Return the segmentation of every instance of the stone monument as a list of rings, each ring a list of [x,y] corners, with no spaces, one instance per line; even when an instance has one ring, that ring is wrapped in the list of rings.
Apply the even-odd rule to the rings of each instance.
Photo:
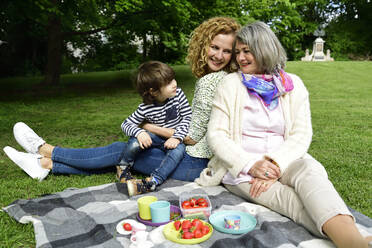
[[[313,49],[311,54],[309,56],[309,51],[307,48],[305,51],[305,57],[303,57],[302,56],[301,61],[334,61],[334,59],[330,57],[330,52],[329,48],[327,51],[327,55],[324,54],[324,45],[325,41],[320,37],[325,35],[325,34],[324,30],[319,27],[314,33],[314,36],[318,36],[313,43]]]

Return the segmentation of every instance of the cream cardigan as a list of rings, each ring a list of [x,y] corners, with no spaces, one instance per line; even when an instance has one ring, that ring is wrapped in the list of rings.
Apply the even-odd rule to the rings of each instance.
[[[231,73],[224,78],[218,88],[213,102],[210,120],[208,125],[207,138],[209,146],[214,155],[208,163],[208,167],[201,172],[200,177],[194,180],[199,184],[205,186],[211,186],[220,184],[223,177],[228,170],[235,178],[250,160],[254,158],[254,155],[247,152],[241,147],[242,137],[242,118],[243,104],[248,93],[246,88],[242,83],[238,73]],[[291,163],[297,159],[302,158],[312,158],[307,152],[311,142],[312,135],[311,116],[309,102],[309,95],[301,79],[297,76],[293,74],[289,74],[293,80],[294,88],[291,92],[281,96],[280,103],[283,110],[285,125],[284,143],[277,151],[266,154],[264,156],[276,162],[280,168],[282,175]]]

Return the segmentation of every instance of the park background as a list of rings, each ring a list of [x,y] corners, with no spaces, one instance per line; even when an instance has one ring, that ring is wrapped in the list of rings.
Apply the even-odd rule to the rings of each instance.
[[[336,61],[345,60],[372,60],[372,30],[369,26],[372,22],[372,2],[368,0],[221,0],[81,0],[4,0],[0,4],[0,77],[43,75],[44,84],[53,85],[59,84],[59,75],[67,73],[131,69],[146,60],[154,59],[173,64],[185,64],[188,42],[191,31],[203,21],[214,16],[227,16],[234,17],[242,24],[255,20],[260,20],[270,25],[286,49],[290,61],[300,60],[305,54],[305,49],[311,49],[315,39],[314,32],[321,35],[325,41],[324,51],[330,49],[331,55]]]
[[[372,8],[370,0],[349,1],[297,0],[262,1],[250,0],[185,1],[169,0],[158,1],[134,0],[99,1],[87,0],[37,0],[33,1],[16,0],[0,2],[0,148],[9,145],[21,151],[12,134],[13,123],[24,121],[51,144],[67,147],[94,147],[127,140],[120,129],[121,122],[136,109],[141,100],[132,87],[131,77],[133,70],[143,61],[154,59],[169,63],[176,71],[178,83],[184,90],[191,104],[195,81],[185,60],[190,32],[203,21],[213,16],[232,16],[242,24],[261,19],[271,26],[283,44],[288,54],[287,71],[299,75],[310,92],[310,96],[314,136],[309,152],[325,166],[331,180],[347,205],[372,218],[372,121],[372,106],[371,101],[372,85],[371,72],[372,30],[369,26],[372,20]],[[17,199],[29,199],[56,192],[72,187],[82,188],[116,181],[114,173],[90,176],[60,176],[50,175],[40,183],[30,178],[13,163],[0,151],[0,207],[4,207]],[[0,211],[0,247],[35,247],[35,241],[32,225],[21,225],[4,213]],[[324,49],[330,49],[335,62],[299,62],[306,49],[312,50],[316,30],[320,31],[325,42]]]

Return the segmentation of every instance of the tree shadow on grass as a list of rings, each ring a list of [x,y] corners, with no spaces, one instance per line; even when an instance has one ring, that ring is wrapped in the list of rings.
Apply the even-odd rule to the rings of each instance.
[[[4,78],[0,79],[0,101],[10,101],[20,99],[39,99],[45,97],[52,97],[69,96],[74,95],[79,96],[90,94],[103,95],[118,91],[119,90],[133,90],[133,80],[134,70],[128,70],[126,71],[114,71],[94,72],[75,74],[69,74],[61,75],[60,82],[58,85],[49,85],[43,84],[43,77],[22,77]]]
[[[90,83],[82,82],[78,82],[49,86],[51,85],[37,84],[24,85],[10,84],[0,84],[0,101],[16,101],[21,99],[26,101],[41,100],[45,98],[74,97],[90,95],[109,95],[124,91],[135,92],[135,90],[131,82],[126,83],[115,81],[110,82],[96,82]]]

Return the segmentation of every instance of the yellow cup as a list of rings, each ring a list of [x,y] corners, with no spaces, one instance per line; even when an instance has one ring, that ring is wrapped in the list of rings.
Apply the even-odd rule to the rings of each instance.
[[[151,218],[150,204],[156,201],[157,201],[157,197],[153,196],[144,196],[140,198],[137,201],[139,211],[139,215],[141,219],[146,220],[150,220]]]

